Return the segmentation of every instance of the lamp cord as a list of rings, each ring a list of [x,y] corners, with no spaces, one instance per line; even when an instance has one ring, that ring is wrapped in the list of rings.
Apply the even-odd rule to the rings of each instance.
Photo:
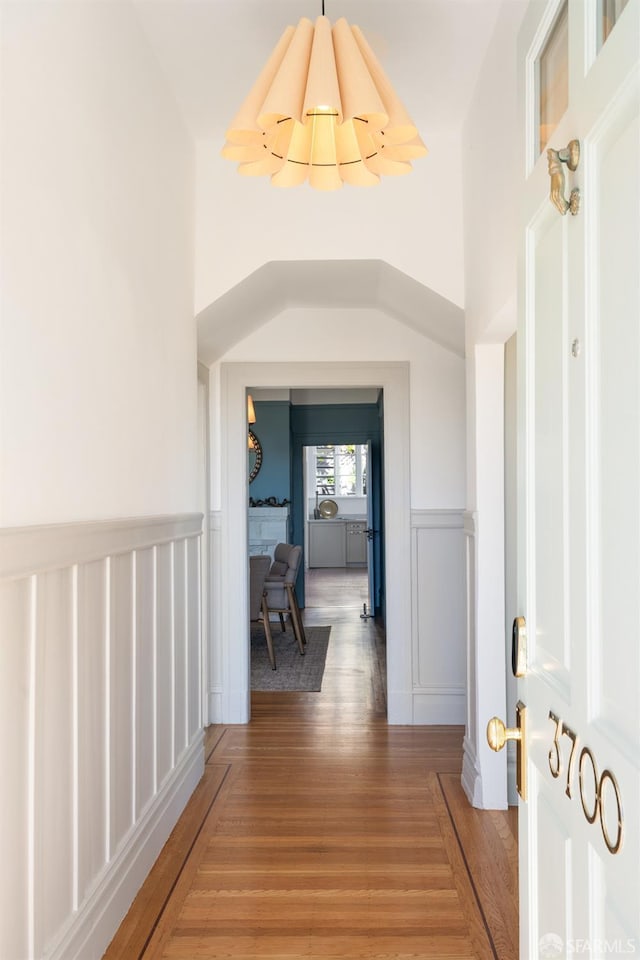
[[[322,16],[326,15],[325,14],[325,4],[324,0],[322,0]]]

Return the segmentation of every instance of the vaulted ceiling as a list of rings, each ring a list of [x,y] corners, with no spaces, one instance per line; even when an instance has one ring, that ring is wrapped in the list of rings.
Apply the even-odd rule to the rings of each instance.
[[[321,0],[133,0],[142,25],[164,71],[190,130],[196,138],[221,137],[285,27],[304,17],[313,19],[321,13]],[[343,16],[361,27],[427,143],[430,131],[460,127],[494,27],[501,0],[325,0],[325,13],[332,22]]]
[[[198,317],[199,358],[202,363],[210,364],[221,357],[227,350],[288,307],[322,307],[328,310],[370,307],[391,316],[459,356],[464,356],[464,314],[461,308],[382,261],[270,261],[201,312]]]

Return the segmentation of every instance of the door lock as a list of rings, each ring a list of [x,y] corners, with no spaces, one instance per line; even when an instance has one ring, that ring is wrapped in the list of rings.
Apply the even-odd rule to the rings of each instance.
[[[527,640],[526,621],[524,617],[516,617],[513,622],[512,631],[512,649],[511,654],[513,675],[518,678],[522,677],[526,674],[527,664]]]
[[[526,800],[526,706],[519,700],[516,706],[516,728],[507,728],[502,720],[494,716],[487,724],[487,739],[489,747],[496,752],[502,750],[508,740],[516,741],[516,783],[518,792],[522,800]]]

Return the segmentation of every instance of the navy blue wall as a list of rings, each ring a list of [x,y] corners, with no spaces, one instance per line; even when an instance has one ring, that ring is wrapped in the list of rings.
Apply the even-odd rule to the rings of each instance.
[[[255,500],[264,500],[275,496],[279,503],[285,500],[291,501],[291,451],[290,428],[290,405],[288,401],[255,401],[256,423],[252,426],[252,430],[259,440],[263,450],[263,460],[261,469],[249,488],[249,496]]]

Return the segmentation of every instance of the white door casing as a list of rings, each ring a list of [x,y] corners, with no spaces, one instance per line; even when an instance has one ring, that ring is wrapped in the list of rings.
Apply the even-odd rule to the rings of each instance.
[[[248,485],[237,483],[237,477],[246,477],[246,388],[382,387],[385,399],[384,479],[385,497],[385,561],[387,600],[387,717],[390,724],[411,724],[414,720],[411,649],[411,563],[409,435],[409,364],[404,362],[264,362],[226,362],[221,364],[220,405],[221,448],[223,461],[221,499],[222,514],[221,549],[225,561],[220,570],[220,633],[223,639],[221,662],[223,723],[248,723],[250,715],[247,567],[247,509]]]
[[[519,62],[524,81],[520,105],[528,126],[528,163],[523,206],[524,240],[520,267],[518,585],[520,611],[527,619],[528,669],[517,690],[527,709],[528,799],[520,804],[520,960],[580,955],[596,960],[617,955],[640,956],[640,183],[640,1],[631,0],[599,53],[596,49],[597,2],[569,0],[569,107],[548,144],[558,150],[577,137],[582,151],[577,172],[567,175],[566,196],[574,185],[581,189],[580,213],[562,216],[550,202],[546,152],[534,158],[535,63],[559,3],[532,3],[520,37]]]

